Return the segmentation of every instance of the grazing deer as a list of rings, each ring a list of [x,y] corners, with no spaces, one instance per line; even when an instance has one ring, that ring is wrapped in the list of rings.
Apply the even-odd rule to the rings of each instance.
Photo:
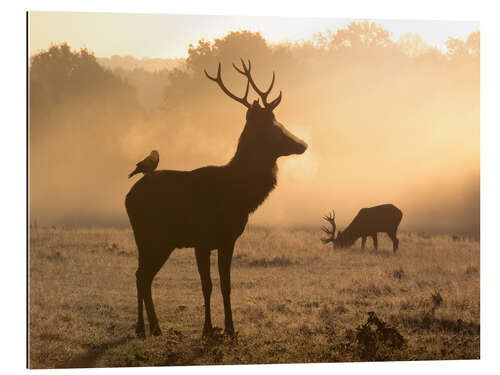
[[[218,248],[218,263],[225,318],[225,334],[233,337],[234,331],[230,298],[230,268],[235,242],[244,230],[249,216],[266,198],[276,185],[277,157],[304,153],[307,148],[307,144],[289,132],[275,118],[273,111],[281,101],[281,91],[277,98],[268,103],[267,98],[274,84],[274,72],[271,84],[267,91],[260,91],[252,79],[250,61],[247,65],[242,61],[242,70],[232,64],[236,70],[247,78],[246,90],[242,99],[231,93],[222,83],[220,62],[215,79],[205,71],[206,77],[217,83],[224,93],[247,108],[245,126],[240,136],[236,152],[232,159],[225,166],[209,166],[189,171],[160,170],[146,175],[136,182],[127,195],[125,203],[139,253],[139,264],[136,274],[138,307],[137,336],[145,337],[143,310],[143,301],[146,308],[152,336],[161,334],[151,295],[152,280],[175,248],[194,247],[204,298],[205,317],[203,336],[209,336],[213,333],[210,304],[212,285],[210,274],[210,251]],[[251,105],[247,99],[250,84],[261,98],[262,107],[257,99]]]
[[[377,232],[386,232],[393,242],[393,252],[397,252],[399,241],[396,235],[397,230],[402,218],[402,212],[395,206],[391,204],[386,204],[373,207],[361,209],[348,227],[343,231],[339,231],[335,238],[336,227],[335,220],[335,215],[334,211],[323,218],[332,225],[332,231],[323,226],[322,230],[330,236],[330,237],[321,240],[325,243],[332,242],[333,248],[338,247],[349,247],[353,245],[356,240],[360,237],[362,238],[361,248],[364,249],[366,242],[366,237],[371,235],[376,250],[378,246]]]

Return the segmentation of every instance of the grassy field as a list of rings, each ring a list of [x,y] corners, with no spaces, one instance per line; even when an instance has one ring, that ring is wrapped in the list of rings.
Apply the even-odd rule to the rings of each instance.
[[[360,251],[359,242],[351,249],[334,251],[320,242],[321,231],[259,228],[249,227],[237,243],[232,268],[232,300],[234,323],[239,336],[234,340],[202,340],[203,300],[193,249],[176,250],[156,277],[153,286],[153,296],[163,335],[141,339],[135,338],[136,308],[135,272],[137,265],[137,252],[131,229],[78,229],[34,228],[30,229],[29,290],[29,367],[36,368],[185,365],[218,364],[321,362],[383,360],[478,359],[480,351],[480,268],[480,245],[478,241],[454,236],[400,233],[400,251],[393,256],[391,241],[384,235],[379,235],[379,250],[375,252],[370,238],[367,242],[368,250]],[[368,317],[368,312],[373,312],[404,338],[404,344],[396,347],[377,334],[373,326],[361,330]],[[223,327],[223,308],[214,252],[212,256],[212,278],[214,286],[212,297],[213,323]]]

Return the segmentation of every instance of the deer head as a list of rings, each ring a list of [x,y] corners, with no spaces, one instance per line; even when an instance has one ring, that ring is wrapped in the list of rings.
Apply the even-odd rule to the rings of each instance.
[[[280,123],[275,118],[273,111],[280,103],[282,98],[282,92],[273,100],[268,103],[268,96],[272,89],[275,81],[275,76],[274,71],[270,87],[265,91],[261,91],[255,83],[251,75],[251,64],[248,60],[248,67],[241,59],[242,69],[233,64],[235,70],[247,78],[246,90],[243,97],[239,97],[230,92],[225,86],[221,77],[221,63],[219,63],[216,77],[211,77],[205,69],[206,77],[217,83],[225,94],[234,100],[244,105],[247,109],[246,118],[247,122],[240,138],[238,149],[241,155],[246,157],[264,159],[274,163],[278,157],[294,154],[302,154],[307,148],[307,144],[291,133]],[[251,105],[248,100],[248,96],[250,85],[259,96],[262,101],[262,106],[257,99]]]
[[[322,218],[327,221],[332,227],[332,230],[330,230],[326,227],[322,225],[322,230],[330,237],[324,238],[322,238],[323,243],[327,243],[332,242],[332,244],[333,248],[338,247],[344,247],[344,243],[342,233],[340,230],[337,232],[337,236],[335,236],[336,228],[335,217],[335,213],[333,209],[332,212],[327,215],[326,215]]]
[[[332,211],[332,212],[327,215],[326,215],[322,218],[325,220],[332,226],[332,230],[329,230],[327,227],[323,226],[320,228],[330,237],[324,238],[322,238],[322,242],[326,244],[326,243],[333,242],[334,244],[335,238],[336,225],[335,222],[335,214],[333,210]]]

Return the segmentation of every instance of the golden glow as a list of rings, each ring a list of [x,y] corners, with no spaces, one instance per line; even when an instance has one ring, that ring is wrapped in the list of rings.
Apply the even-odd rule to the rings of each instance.
[[[320,226],[322,215],[329,210],[336,209],[339,228],[345,226],[360,208],[391,202],[404,210],[403,228],[415,230],[477,231],[479,226],[479,84],[478,65],[458,65],[442,70],[432,55],[416,59],[410,64],[400,64],[397,52],[387,52],[382,61],[373,61],[370,53],[355,55],[356,65],[340,56],[311,58],[306,49],[294,52],[298,68],[268,60],[265,54],[252,56],[257,83],[269,82],[272,70],[276,70],[276,82],[271,97],[283,90],[283,100],[275,112],[276,117],[288,130],[308,143],[306,154],[279,159],[278,187],[251,219],[255,224]],[[222,165],[231,159],[245,121],[245,108],[228,98],[213,84],[201,78],[195,88],[187,86],[188,95],[182,97],[183,101],[167,108],[125,115],[123,107],[111,108],[95,121],[84,122],[93,116],[76,99],[70,98],[64,109],[45,120],[51,135],[30,135],[31,218],[63,221],[66,217],[87,222],[113,220],[126,222],[123,206],[124,197],[131,185],[126,176],[137,162],[155,148],[160,154],[159,169],[189,170],[207,165]],[[274,42],[286,35],[295,40],[300,34],[289,32],[290,20],[270,18],[45,13],[36,12],[30,15],[30,52],[48,48],[48,42],[68,41],[74,49],[83,43],[98,56],[117,54],[141,56],[180,56],[186,54],[189,42],[194,43],[201,37],[225,36],[225,31],[244,28],[250,24]],[[427,43],[437,44],[444,30],[474,31],[478,24],[463,22],[427,22],[428,30],[433,30],[435,41],[425,39]],[[233,71],[229,61],[223,61],[223,75],[228,87],[239,95],[244,89],[244,79]],[[304,35],[316,30],[323,31],[339,20],[297,20]],[[420,21],[386,21],[387,28],[395,33],[414,32]],[[207,69],[214,73],[217,61],[213,61]]]

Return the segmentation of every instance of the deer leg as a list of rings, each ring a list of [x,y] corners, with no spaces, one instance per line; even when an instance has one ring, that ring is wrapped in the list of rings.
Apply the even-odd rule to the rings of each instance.
[[[136,327],[136,335],[141,338],[145,338],[145,331],[143,311],[143,284],[141,276],[141,269],[140,266],[136,272],[136,285],[137,289],[138,309],[138,319]]]
[[[234,336],[234,330],[230,297],[231,288],[230,275],[230,270],[231,264],[234,248],[234,243],[228,246],[219,248],[218,253],[218,267],[220,279],[221,291],[223,299],[225,319],[225,334],[230,336]]]
[[[364,250],[366,242],[366,236],[363,236],[362,238],[361,249],[362,249]]]
[[[378,248],[378,242],[377,233],[375,233],[371,235],[372,239],[373,239],[374,249],[377,250]]]
[[[152,295],[151,288],[154,277],[161,268],[173,250],[172,248],[166,251],[160,251],[154,254],[154,256],[145,257],[139,263],[139,268],[136,274],[138,290],[138,305],[139,309],[138,320],[136,331],[139,336],[144,336],[144,323],[141,299],[144,301],[150,327],[150,334],[154,336],[161,335],[161,330],[159,326],[152,299]]]
[[[205,319],[203,331],[203,337],[207,337],[211,335],[213,330],[211,319],[211,314],[210,301],[212,289],[212,283],[210,275],[210,250],[202,248],[195,248],[195,252],[198,269],[200,276],[204,298]]]
[[[400,240],[396,237],[396,233],[395,232],[393,233],[388,233],[388,234],[391,239],[393,243],[393,252],[396,253],[398,249],[399,241]]]

